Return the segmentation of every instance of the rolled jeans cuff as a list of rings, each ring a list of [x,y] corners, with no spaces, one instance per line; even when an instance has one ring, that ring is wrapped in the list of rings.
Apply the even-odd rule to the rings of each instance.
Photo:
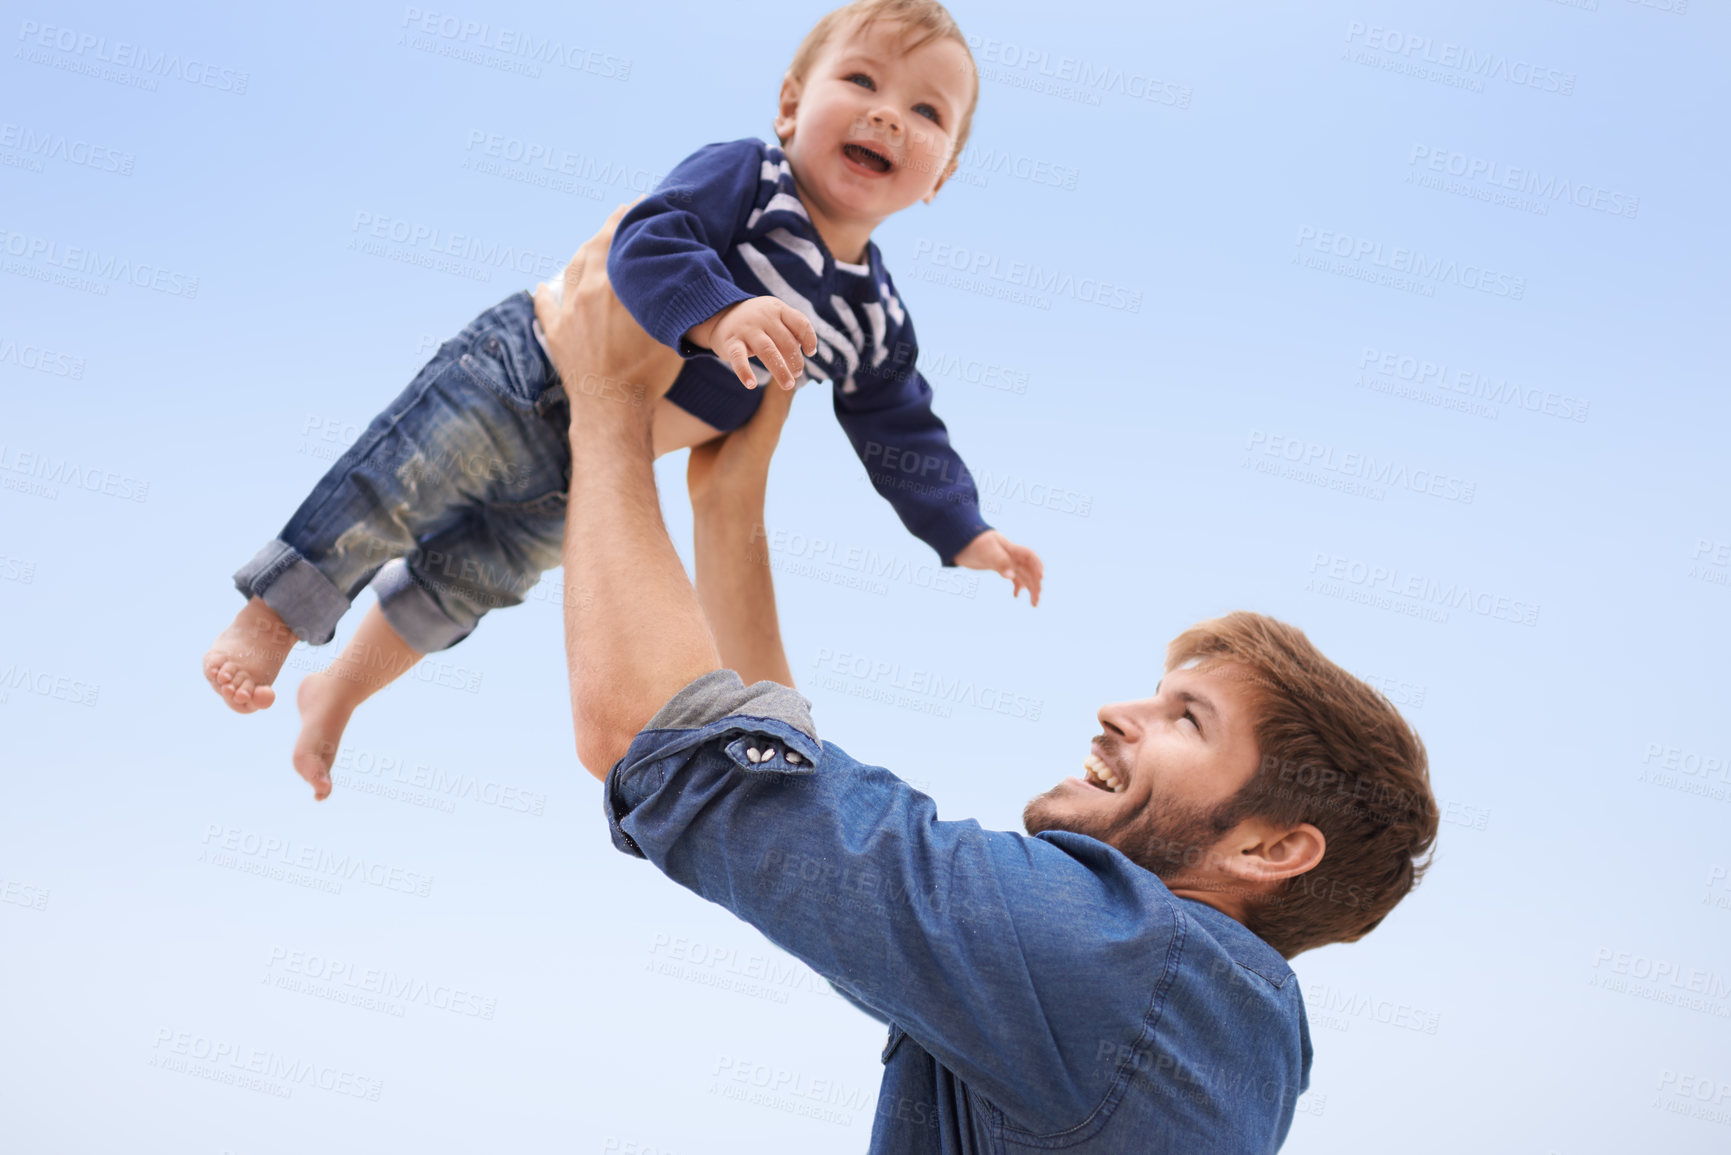
[[[417,582],[402,557],[386,562],[370,583],[378,598],[381,612],[400,638],[415,651],[425,654],[448,649],[470,633],[473,627],[457,624],[440,606],[431,593]]]
[[[334,635],[336,623],[349,607],[349,599],[293,547],[275,538],[233,576],[236,587],[246,597],[259,596],[301,640],[314,645],[327,644]]]

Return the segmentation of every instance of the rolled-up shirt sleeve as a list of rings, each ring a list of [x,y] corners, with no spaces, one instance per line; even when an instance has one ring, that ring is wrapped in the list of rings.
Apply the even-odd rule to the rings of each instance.
[[[836,746],[819,742],[805,698],[772,682],[746,687],[732,671],[716,671],[687,686],[654,717],[606,779],[606,809],[617,847],[646,857],[673,880],[731,911],[823,976],[849,1001],[910,1035],[943,1064],[1035,1130],[1070,1126],[1098,1104],[1098,1048],[1150,1012],[1146,984],[1101,981],[1111,974],[1163,974],[1182,945],[1172,901],[1150,874],[1150,891],[1117,864],[1112,849],[1081,835],[1026,836],[938,818],[933,801],[883,768],[857,763]]]

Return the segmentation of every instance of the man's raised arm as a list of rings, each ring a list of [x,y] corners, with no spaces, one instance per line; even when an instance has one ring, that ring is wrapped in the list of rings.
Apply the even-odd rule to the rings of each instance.
[[[571,406],[572,481],[563,554],[566,585],[584,596],[565,598],[566,647],[578,757],[592,774],[602,779],[658,708],[689,682],[721,667],[716,645],[662,520],[653,473],[650,417],[680,368],[679,356],[647,335],[616,299],[606,276],[606,256],[623,207],[580,249],[565,272],[565,309],[556,308],[546,290],[538,292],[535,306]]]
[[[769,466],[792,401],[793,391],[770,387],[749,423],[718,441],[692,448],[687,473],[694,518],[695,583],[699,600],[717,644],[723,665],[737,672],[746,684],[769,681],[793,688],[794,682],[781,638],[763,515]]]

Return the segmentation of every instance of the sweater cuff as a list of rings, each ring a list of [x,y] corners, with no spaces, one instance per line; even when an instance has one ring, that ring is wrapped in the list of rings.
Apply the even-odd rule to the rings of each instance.
[[[977,506],[956,509],[954,513],[927,527],[916,535],[937,551],[943,567],[955,567],[955,556],[982,533],[995,528],[981,519]]]
[[[724,308],[750,298],[751,294],[746,293],[730,281],[704,277],[691,283],[670,301],[659,317],[657,338],[688,358],[710,352],[685,340],[685,334],[694,326],[713,316]]]

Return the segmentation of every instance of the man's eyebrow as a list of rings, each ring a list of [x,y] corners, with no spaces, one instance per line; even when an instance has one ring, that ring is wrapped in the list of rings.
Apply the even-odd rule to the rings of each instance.
[[[1175,696],[1181,701],[1194,706],[1217,721],[1219,717],[1218,711],[1211,699],[1199,693],[1181,690],[1175,692]]]

